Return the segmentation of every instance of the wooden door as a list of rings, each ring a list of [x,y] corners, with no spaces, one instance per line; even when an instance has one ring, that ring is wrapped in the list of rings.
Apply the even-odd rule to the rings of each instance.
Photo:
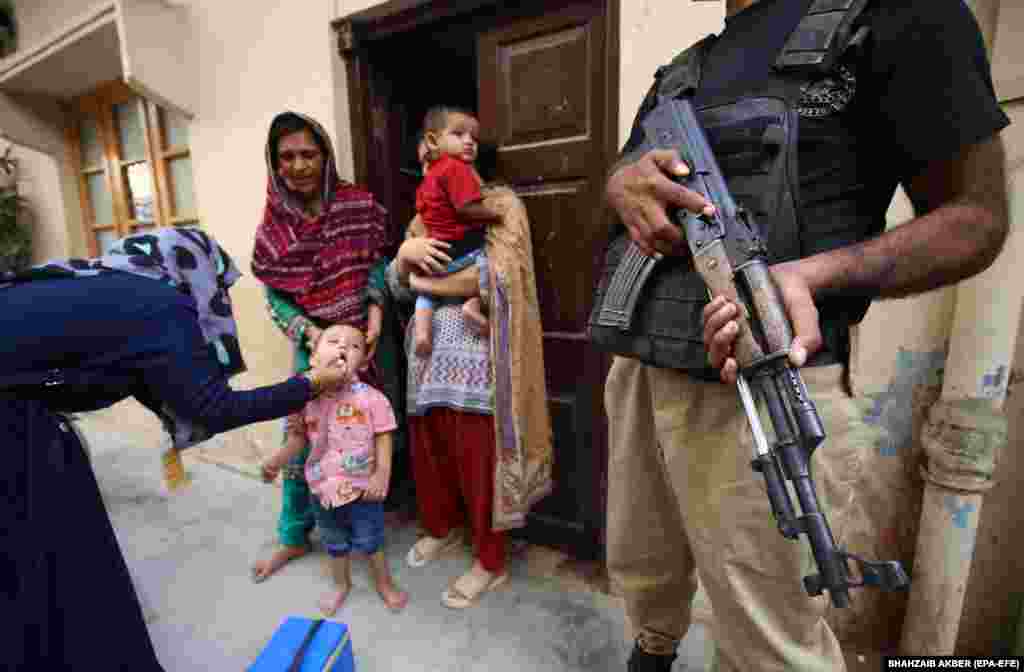
[[[604,493],[606,454],[605,416],[602,404],[607,359],[589,346],[584,335],[598,264],[606,239],[599,215],[606,167],[607,106],[604,11],[600,3],[555,8],[549,3],[543,16],[518,20],[481,34],[478,39],[478,105],[482,140],[497,146],[497,178],[513,187],[524,201],[530,218],[544,341],[544,353],[555,446],[555,491],[532,512],[525,536],[538,543],[572,546],[577,556],[598,550],[604,521]]]

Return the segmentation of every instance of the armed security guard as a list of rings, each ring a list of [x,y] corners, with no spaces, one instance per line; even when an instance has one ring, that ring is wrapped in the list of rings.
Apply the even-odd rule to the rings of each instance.
[[[865,514],[859,495],[871,474],[859,467],[872,447],[852,441],[863,421],[847,385],[851,326],[862,320],[872,299],[905,296],[952,284],[986,269],[999,253],[1008,230],[1003,148],[998,133],[1010,122],[997,105],[984,46],[976,22],[962,0],[911,0],[889,4],[874,0],[727,0],[725,30],[697,43],[658,71],[607,187],[607,199],[623,224],[612,238],[590,325],[592,341],[616,354],[605,386],[610,438],[607,551],[610,575],[623,595],[637,639],[629,664],[630,671],[670,670],[677,644],[689,627],[698,573],[713,605],[718,662],[726,670],[845,670],[841,648],[824,620],[826,599],[808,597],[799,580],[810,562],[806,548],[778,534],[761,478],[751,470],[751,434],[734,387],[738,366],[732,350],[736,335],[737,305],[719,298],[711,303],[671,211],[681,208],[710,216],[715,206],[670,178],[688,171],[675,152],[644,148],[643,119],[663,97],[690,97],[733,195],[760,223],[772,264],[771,271],[796,334],[788,358],[799,367],[829,438],[811,462],[837,540],[844,538],[844,523]],[[609,283],[629,239],[649,255],[666,256],[625,319],[608,321]],[[916,218],[885,233],[885,212],[899,184],[914,203]]]

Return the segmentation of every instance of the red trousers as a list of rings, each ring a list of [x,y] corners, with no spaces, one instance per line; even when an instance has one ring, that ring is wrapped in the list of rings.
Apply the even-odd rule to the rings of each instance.
[[[484,569],[492,573],[504,572],[505,565],[505,532],[492,532],[492,518],[496,451],[493,416],[457,411],[446,408],[432,408],[423,416],[408,416],[412,449],[412,463],[420,521],[428,534],[436,538],[443,538],[453,529],[464,526],[468,520],[476,555]]]

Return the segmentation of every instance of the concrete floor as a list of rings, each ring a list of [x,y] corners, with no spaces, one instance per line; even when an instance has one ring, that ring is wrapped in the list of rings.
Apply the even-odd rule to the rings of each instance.
[[[224,466],[186,459],[193,482],[184,492],[168,495],[161,490],[159,457],[109,425],[79,423],[89,441],[98,480],[139,593],[155,647],[168,672],[247,669],[278,625],[289,615],[315,615],[315,601],[330,585],[322,569],[324,555],[321,550],[294,562],[262,585],[252,584],[247,566],[273,549],[280,491]],[[511,581],[474,608],[455,612],[440,605],[440,593],[450,580],[467,569],[471,560],[466,552],[453,554],[419,570],[404,564],[404,555],[417,536],[414,524],[390,529],[387,553],[397,580],[411,595],[410,605],[400,615],[387,612],[371,587],[364,562],[354,565],[355,588],[336,618],[350,626],[358,670],[446,671],[507,670],[569,670],[622,671],[630,648],[620,600],[558,573],[559,554],[535,546],[515,555],[509,563]],[[705,627],[696,624],[682,646],[675,670],[704,670],[709,641]]]

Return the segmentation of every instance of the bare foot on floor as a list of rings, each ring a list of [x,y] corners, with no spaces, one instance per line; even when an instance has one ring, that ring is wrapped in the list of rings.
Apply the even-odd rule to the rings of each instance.
[[[351,586],[346,586],[345,588],[329,592],[320,599],[318,603],[320,610],[324,615],[329,617],[334,616],[341,607],[349,594]]]
[[[377,589],[378,593],[388,609],[397,612],[402,610],[407,605],[409,598],[408,593],[397,588],[389,582],[384,585],[378,585]]]
[[[310,550],[308,546],[282,546],[276,550],[269,560],[262,560],[255,563],[251,569],[251,576],[254,583],[260,583],[264,581],[290,561],[307,554]]]

